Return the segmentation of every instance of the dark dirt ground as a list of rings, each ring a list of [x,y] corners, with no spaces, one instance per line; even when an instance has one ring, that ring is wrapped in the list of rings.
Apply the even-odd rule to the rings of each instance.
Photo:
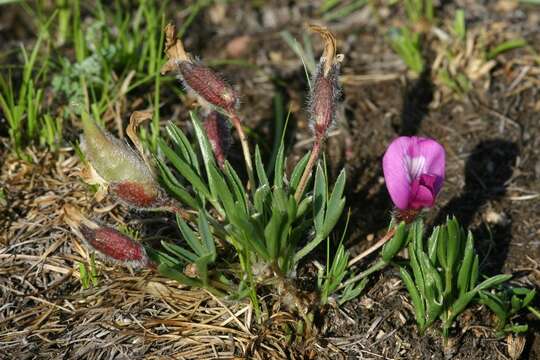
[[[344,165],[348,172],[348,204],[352,212],[349,243],[354,254],[369,246],[385,230],[392,206],[383,183],[380,159],[389,141],[399,135],[422,135],[438,139],[447,149],[447,178],[436,208],[426,214],[430,223],[438,223],[451,213],[474,233],[484,273],[514,273],[516,284],[540,287],[540,122],[538,118],[540,107],[540,61],[527,49],[519,49],[499,56],[494,67],[486,74],[473,82],[473,90],[464,96],[456,96],[436,82],[433,72],[417,78],[407,73],[405,66],[391,50],[384,38],[388,27],[404,22],[404,14],[375,0],[376,8],[367,7],[328,25],[337,35],[339,52],[344,53],[342,107],[339,120],[326,147],[329,162],[335,170]],[[135,288],[132,277],[119,285],[119,278],[130,278],[126,270],[116,269],[107,274],[103,291],[79,293],[114,309],[116,296],[135,307],[118,307],[113,314],[92,314],[92,306],[70,308],[66,303],[83,301],[74,294],[62,303],[61,296],[79,291],[78,280],[62,281],[51,275],[36,275],[33,263],[8,261],[7,253],[32,255],[37,262],[43,249],[50,249],[51,266],[68,269],[84,255],[59,220],[57,210],[27,204],[52,193],[35,191],[24,179],[29,170],[0,149],[2,168],[0,183],[8,192],[8,206],[0,211],[0,231],[6,237],[0,239],[0,269],[4,306],[0,305],[0,340],[8,349],[0,357],[11,358],[9,354],[20,354],[20,358],[124,358],[161,357],[184,346],[182,325],[168,329],[156,325],[148,343],[132,352],[126,342],[140,340],[136,326],[109,328],[103,324],[114,320],[117,312],[138,312],[137,318],[147,327],[153,318],[171,318],[176,314],[152,303],[149,310],[137,305],[136,294],[123,297],[117,293]],[[318,20],[317,7],[306,2],[272,1],[261,7],[246,3],[217,4],[203,11],[189,29],[185,46],[205,60],[237,57],[257,66],[219,65],[218,70],[242,93],[241,115],[253,130],[252,138],[271,139],[274,131],[273,94],[280,92],[291,112],[290,137],[291,152],[301,155],[309,145],[305,99],[307,84],[301,62],[279,35],[280,30],[288,30],[298,38],[304,30],[304,23]],[[339,309],[330,309],[319,338],[310,346],[271,345],[285,339],[276,336],[266,346],[275,350],[273,357],[302,358],[315,353],[315,358],[410,359],[444,359],[440,335],[434,330],[421,337],[417,334],[411,306],[397,274],[391,269],[374,277],[366,294]],[[476,34],[486,31],[492,41],[518,36],[525,38],[533,49],[540,52],[540,7],[504,7],[504,1],[445,1],[437,10],[438,19],[452,19],[456,8],[466,8],[469,31]],[[455,332],[455,359],[509,359],[507,339],[497,339],[488,326],[493,320],[480,305],[471,307],[461,318]],[[77,164],[58,165],[58,174],[49,175],[63,190],[52,191],[61,204],[82,199],[88,202],[87,208],[104,209],[109,205],[92,203],[72,171]],[[58,332],[47,332],[32,322],[34,332],[26,330],[22,319],[29,307],[45,305],[45,300],[67,308],[55,310]],[[540,359],[540,323],[531,319],[522,359]],[[92,331],[103,331],[102,352],[92,352],[87,338],[78,345],[69,341],[70,333]],[[184,107],[166,87],[163,119],[168,120],[176,113],[182,123],[188,118]],[[6,46],[25,39],[29,34],[3,26],[0,30],[0,37]],[[230,356],[245,354],[254,343],[239,334]],[[438,54],[434,34],[427,34],[424,51],[431,64]],[[117,207],[111,213],[104,211],[109,221],[130,222],[134,216]],[[31,240],[33,231],[42,242],[35,252],[22,251],[21,243]],[[74,155],[69,149],[59,155],[41,155],[36,149],[36,159],[48,158],[47,165]],[[42,224],[29,226],[34,211],[44,211],[50,218]],[[185,353],[183,358],[212,357],[202,346],[200,354]],[[227,343],[237,333],[215,328]],[[159,354],[159,334],[167,338],[167,349]],[[234,49],[232,44],[242,36],[248,44]],[[267,328],[258,333],[258,340],[265,345]],[[171,11],[177,24],[183,20],[182,13]],[[219,345],[201,339],[196,340],[207,348]],[[15,284],[20,294],[14,294],[5,289]],[[13,271],[24,272],[29,278],[14,277]],[[198,294],[190,295],[199,300],[213,302]],[[122,343],[106,356],[111,344]],[[25,341],[18,343],[17,334],[24,334]],[[321,50],[319,42],[314,40],[317,55]],[[46,293],[54,281],[57,289]],[[269,358],[263,350],[256,357]],[[34,299],[20,297],[33,292]],[[57,351],[67,344],[71,350]],[[71,272],[66,270],[60,275],[69,277]],[[0,18],[6,22],[8,10]],[[128,107],[124,119],[133,110]]]

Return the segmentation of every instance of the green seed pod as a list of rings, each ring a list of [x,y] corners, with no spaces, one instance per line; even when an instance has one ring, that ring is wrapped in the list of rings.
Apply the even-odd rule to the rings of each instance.
[[[99,176],[109,184],[110,191],[126,204],[138,208],[156,207],[162,203],[162,192],[151,170],[135,151],[124,142],[99,127],[87,114],[83,113],[82,119],[83,127],[83,135],[81,141],[81,148],[87,160]]]

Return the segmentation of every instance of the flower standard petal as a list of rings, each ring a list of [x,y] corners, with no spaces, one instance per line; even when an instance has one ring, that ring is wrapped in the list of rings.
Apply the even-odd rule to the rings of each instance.
[[[426,160],[424,172],[429,174],[434,175],[444,180],[445,176],[445,151],[443,146],[434,140],[426,138],[419,138],[418,144],[420,153]]]
[[[391,143],[383,157],[383,171],[387,189],[394,204],[400,209],[407,209],[411,191],[411,180],[409,169],[409,161],[408,150],[411,143],[411,138],[407,137],[399,137]]]

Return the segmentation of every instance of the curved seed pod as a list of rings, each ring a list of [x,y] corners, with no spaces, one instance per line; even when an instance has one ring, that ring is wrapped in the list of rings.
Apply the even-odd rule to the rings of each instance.
[[[109,186],[109,191],[125,203],[136,208],[150,208],[159,206],[164,203],[164,194],[147,164],[139,157],[135,151],[124,142],[116,138],[106,131],[100,128],[86,113],[82,115],[83,128],[83,135],[81,141],[81,149],[86,157],[88,162],[95,171]]]

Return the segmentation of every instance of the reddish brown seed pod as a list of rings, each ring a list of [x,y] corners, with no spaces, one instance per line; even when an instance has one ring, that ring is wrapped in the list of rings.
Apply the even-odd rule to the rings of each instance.
[[[138,242],[112,228],[106,227],[91,228],[81,224],[80,231],[89,245],[100,254],[104,255],[107,259],[117,261],[128,264],[136,268],[152,267],[152,262],[149,258],[143,246]]]
[[[161,206],[164,202],[159,190],[152,184],[147,184],[128,181],[119,182],[111,183],[108,191],[129,206],[137,209],[154,208]]]
[[[220,168],[223,168],[224,163],[229,149],[231,145],[232,140],[230,132],[230,127],[228,121],[219,113],[215,111],[211,111],[205,118],[204,126],[208,138],[210,142],[216,159]]]
[[[314,132],[317,138],[324,138],[328,130],[333,124],[335,116],[337,99],[340,91],[337,79],[338,77],[338,69],[336,65],[332,67],[331,71],[325,77],[323,69],[324,65],[321,64],[315,76],[311,95],[310,106],[310,110]]]
[[[333,34],[326,28],[314,25],[309,28],[320,35],[323,39],[325,45],[323,54],[320,59],[318,66],[312,81],[313,85],[310,95],[310,110],[312,125],[314,131],[317,139],[324,139],[329,129],[333,124],[335,116],[337,102],[340,94],[339,77],[340,64],[343,59],[343,55],[336,55],[336,40]]]
[[[201,63],[190,61],[177,61],[178,67],[185,86],[192,91],[202,99],[213,106],[228,110],[232,109],[238,104],[238,98],[236,93],[229,84],[228,84],[217,74],[212,70]]]

